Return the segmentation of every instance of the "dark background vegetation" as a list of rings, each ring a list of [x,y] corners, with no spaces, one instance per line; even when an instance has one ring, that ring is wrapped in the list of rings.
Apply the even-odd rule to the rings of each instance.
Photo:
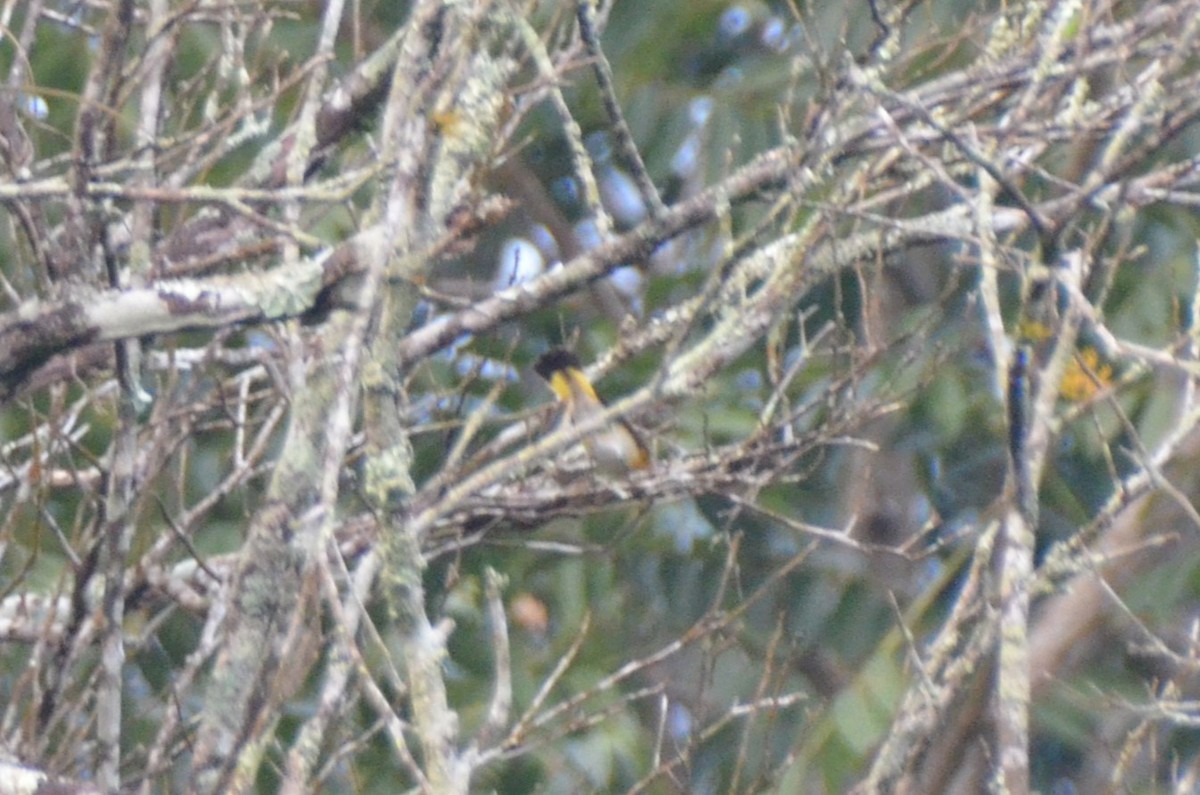
[[[531,2],[13,2],[0,7],[0,636],[0,792],[19,792],[17,765],[86,791],[171,792],[976,792],[1190,792],[1197,781],[1197,376],[1197,2],[1077,3]],[[649,439],[655,460],[647,472],[598,474],[555,418],[532,361],[559,344],[575,350],[612,404]]]

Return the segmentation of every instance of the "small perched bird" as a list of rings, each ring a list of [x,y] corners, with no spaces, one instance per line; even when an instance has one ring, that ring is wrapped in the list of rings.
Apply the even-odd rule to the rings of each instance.
[[[562,348],[555,348],[540,356],[534,367],[535,372],[545,380],[562,405],[561,422],[575,424],[582,422],[604,410],[605,405],[582,370],[579,360],[573,353]],[[630,425],[619,418],[613,418],[609,423],[584,436],[582,444],[598,467],[608,472],[617,473],[648,467],[650,458],[646,445]]]

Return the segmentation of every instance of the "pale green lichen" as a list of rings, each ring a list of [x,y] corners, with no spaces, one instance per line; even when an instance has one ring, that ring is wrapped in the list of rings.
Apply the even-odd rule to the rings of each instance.
[[[443,223],[468,194],[478,164],[487,160],[491,152],[506,97],[505,89],[517,66],[511,58],[492,55],[482,46],[465,66],[465,77],[445,106],[436,110],[433,119],[438,131],[440,147],[436,153],[429,184],[429,216],[434,223]]]
[[[364,477],[367,494],[375,505],[388,505],[399,495],[411,495],[417,489],[409,471],[412,458],[412,449],[406,438],[389,447],[374,453],[368,458],[364,468]]]

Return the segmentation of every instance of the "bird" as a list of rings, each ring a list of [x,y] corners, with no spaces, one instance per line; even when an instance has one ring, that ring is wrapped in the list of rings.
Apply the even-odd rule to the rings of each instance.
[[[582,423],[604,411],[605,403],[583,371],[578,356],[564,348],[553,348],[540,356],[535,363],[534,371],[545,380],[561,405],[560,424],[573,425]],[[649,467],[650,453],[645,443],[633,427],[619,418],[611,418],[608,423],[585,435],[581,441],[597,468],[607,473],[620,474]]]

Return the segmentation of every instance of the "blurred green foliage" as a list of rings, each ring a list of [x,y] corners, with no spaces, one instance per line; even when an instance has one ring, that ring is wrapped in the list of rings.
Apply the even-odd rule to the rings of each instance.
[[[815,401],[804,431],[837,414],[837,399],[897,404],[875,427],[848,429],[840,441],[795,461],[796,481],[765,486],[759,504],[781,516],[834,529],[869,526],[872,507],[911,538],[923,524],[945,548],[924,547],[894,589],[874,559],[826,544],[718,494],[558,521],[434,560],[426,574],[431,613],[454,619],[445,677],[466,731],[483,724],[496,673],[481,586],[488,566],[507,577],[506,601],[526,593],[546,608],[546,626],[512,626],[515,715],[529,707],[555,665],[579,642],[578,652],[547,702],[554,705],[597,686],[630,660],[655,655],[702,620],[738,609],[761,587],[766,595],[727,626],[587,701],[587,715],[611,709],[604,719],[573,724],[585,711],[568,712],[528,753],[493,765],[478,780],[479,789],[508,793],[620,792],[636,786],[658,752],[695,742],[673,785],[658,779],[648,792],[727,792],[738,763],[742,791],[839,792],[862,775],[910,680],[909,655],[896,633],[897,610],[924,605],[904,618],[918,638],[935,628],[973,538],[954,539],[954,528],[983,516],[1003,486],[1006,446],[1002,401],[984,365],[978,315],[953,250],[932,247],[871,276],[893,301],[868,360],[848,350],[867,339],[865,282],[856,273],[817,285],[799,304],[812,313],[786,335],[782,357],[803,355],[806,336],[837,322],[837,344],[805,364],[790,395],[794,405]],[[797,23],[787,3],[708,1],[615,4],[604,41],[630,127],[655,181],[666,186],[700,98],[712,107],[697,154],[700,182],[716,180],[797,128],[802,101],[818,94],[821,62],[801,71],[793,61],[808,36],[829,56],[841,45],[859,53],[875,32],[863,9],[815,3]],[[461,419],[482,403],[493,384],[476,365],[502,360],[511,370],[480,444],[548,397],[527,366],[539,351],[568,340],[586,359],[620,339],[619,324],[596,310],[590,298],[572,297],[483,339],[462,340],[457,356],[424,361],[409,385],[414,424],[431,426],[414,438],[417,482],[435,474]],[[1040,548],[1073,532],[1113,496],[1113,472],[1128,471],[1137,439],[1150,443],[1171,429],[1170,404],[1144,375],[1115,395],[1125,419],[1092,407],[1061,427],[1043,486]],[[1139,213],[1128,233],[1145,253],[1118,268],[1103,308],[1110,329],[1146,344],[1163,344],[1179,335],[1180,301],[1193,291],[1195,218],[1177,210]],[[1035,785],[1044,792],[1076,774],[1102,715],[1087,698],[1093,686],[1137,700],[1142,681],[1121,648],[1057,688],[1035,714]],[[756,347],[660,422],[661,450],[697,452],[752,435],[772,392],[767,356]],[[85,489],[50,492],[5,518],[4,590],[52,591],[68,562],[51,526],[71,527],[99,509],[102,482]],[[48,103],[36,145],[45,157],[68,151],[94,38],[62,25],[40,24],[29,86]],[[201,622],[179,610],[130,659],[129,744],[151,742],[172,671],[198,645]],[[232,442],[225,417],[179,438],[177,479],[153,484],[157,500],[177,512],[216,490],[228,470]],[[1192,618],[1200,589],[1193,546],[1123,594],[1137,617],[1161,627]],[[171,74],[179,129],[199,123],[208,91],[222,94],[212,66],[221,43],[214,27],[188,26]],[[226,496],[192,542],[206,556],[234,550],[265,483],[265,471]],[[330,791],[397,792],[387,740],[378,734],[331,775]],[[296,4],[252,55],[286,73],[315,36],[318,4]],[[850,511],[845,499],[864,472],[854,434],[889,452],[888,467],[909,490],[895,507],[865,496]],[[526,162],[548,187],[571,170],[552,112],[540,109],[527,120]],[[640,296],[645,320],[704,288],[709,272],[685,264],[649,275]],[[69,457],[83,466],[106,455],[114,422],[111,398],[96,398],[82,413]],[[50,396],[37,393],[0,411],[0,442],[18,440],[52,409]],[[606,125],[593,82],[580,70],[565,95],[586,133]],[[652,377],[658,361],[646,354],[623,363],[600,382],[601,392],[617,398]],[[970,42],[958,42],[948,53],[934,46],[910,63],[913,81],[951,72],[971,56]],[[261,145],[254,140],[214,165],[205,180],[223,186],[239,180]],[[782,693],[802,694],[800,704],[720,723],[731,706]],[[966,12],[959,3],[923,5],[934,35],[949,39]],[[364,3],[370,34],[392,30],[404,17],[404,4]],[[0,649],[0,696],[12,693],[27,660],[18,646]],[[491,282],[493,262],[469,253],[448,268],[479,285]],[[214,385],[201,380],[159,385],[161,398],[205,397]],[[352,208],[330,211],[317,232],[334,238],[355,223]],[[143,513],[145,544],[166,530],[157,504]],[[274,127],[286,123],[299,96],[291,91],[272,110]],[[0,266],[13,283],[30,283],[16,257],[5,255]],[[763,215],[759,208],[738,212],[736,234],[746,233]],[[783,46],[764,44],[762,30],[781,23]],[[1007,312],[1018,300],[1015,279],[1004,279]],[[359,729],[373,717],[357,709],[345,718]],[[0,41],[0,66],[14,58],[9,38]],[[292,730],[311,702],[290,705]],[[268,770],[258,784],[264,793],[279,784]],[[780,569],[799,555],[804,562],[777,579]],[[558,209],[572,222],[580,209],[565,203]],[[83,394],[73,386],[60,398],[68,405]],[[347,67],[354,62],[351,41],[343,41]]]

